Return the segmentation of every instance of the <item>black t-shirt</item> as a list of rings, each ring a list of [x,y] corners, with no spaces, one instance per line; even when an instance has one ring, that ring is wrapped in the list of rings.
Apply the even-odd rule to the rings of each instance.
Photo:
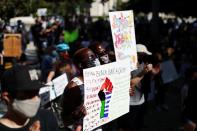
[[[32,118],[31,119],[29,123],[24,127],[20,128],[10,128],[0,123],[0,131],[29,131],[29,129],[34,122],[36,121],[40,121],[41,131],[58,131],[58,126],[57,121],[53,113],[49,111],[45,110],[39,110],[36,116]]]

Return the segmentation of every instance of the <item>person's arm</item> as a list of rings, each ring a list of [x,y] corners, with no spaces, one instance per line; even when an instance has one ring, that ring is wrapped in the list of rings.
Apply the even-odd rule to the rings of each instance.
[[[147,70],[147,66],[145,65],[146,66],[142,66],[135,70],[131,72],[131,76],[130,85],[131,87],[135,87],[138,83],[139,85],[139,83],[143,78],[144,74],[147,74],[145,73],[149,70]]]
[[[46,83],[51,82],[49,81],[53,81],[52,80],[55,75],[55,71],[50,71],[47,77],[47,79]]]
[[[139,77],[136,77],[132,79],[131,78],[130,85],[132,87],[134,87],[140,83],[140,82],[143,78],[143,76]]]
[[[138,69],[131,72],[130,88],[129,92],[131,97],[133,94],[134,96],[134,89],[140,82],[143,78],[145,74],[151,71],[152,69],[152,64],[148,64],[140,68],[138,68]]]
[[[47,83],[51,81],[52,81],[52,80],[55,76],[57,65],[58,64],[57,61],[53,61],[53,59],[50,59],[49,63],[51,68],[49,72],[47,78],[47,82],[46,80]]]
[[[136,77],[130,80],[130,87],[129,92],[130,96],[133,96],[135,94],[134,89],[140,82],[143,78],[143,76],[141,77]]]
[[[153,67],[152,68],[152,64],[148,64],[144,65],[144,66],[140,72],[139,70],[139,74],[138,72],[137,77],[141,77],[148,73],[148,72],[152,71]]]

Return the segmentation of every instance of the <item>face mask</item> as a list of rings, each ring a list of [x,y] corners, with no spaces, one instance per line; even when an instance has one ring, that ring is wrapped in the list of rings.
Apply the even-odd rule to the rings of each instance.
[[[37,100],[33,99],[35,100],[30,99],[24,100],[20,100],[14,99],[14,101],[12,105],[14,111],[15,111],[21,115],[26,118],[31,118],[35,116],[40,106],[40,100],[41,102],[40,98],[36,99]]]
[[[94,61],[95,65],[97,66],[101,65],[99,59],[97,57]]]
[[[69,55],[67,53],[63,53],[59,56],[61,57],[59,58],[64,60],[69,58]]]
[[[106,64],[109,63],[109,58],[108,54],[101,56],[100,59],[102,62],[102,63]]]
[[[88,68],[98,66],[100,65],[100,61],[96,58],[95,60],[91,61],[88,62],[87,65]]]
[[[57,57],[58,55],[59,54],[55,51],[52,51],[51,55],[52,53],[52,57]]]

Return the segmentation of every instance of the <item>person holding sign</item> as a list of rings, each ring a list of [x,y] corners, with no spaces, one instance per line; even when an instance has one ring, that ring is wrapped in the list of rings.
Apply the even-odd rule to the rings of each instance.
[[[136,47],[137,47],[138,59],[138,68],[135,70],[131,72],[131,81],[130,96],[130,112],[127,114],[123,116],[118,120],[118,124],[121,131],[136,131],[140,129],[141,125],[143,122],[143,103],[145,102],[144,95],[144,94],[141,87],[141,82],[145,74],[146,74],[152,70],[152,64],[147,64],[144,59],[146,55],[152,55],[152,53],[147,50],[146,46],[145,46],[141,44],[137,44]]]
[[[111,63],[112,61],[110,59],[109,54],[104,47],[101,42],[97,42],[93,43],[90,47],[91,50],[92,48],[92,51],[96,54],[100,61],[102,65],[105,64]],[[116,121],[112,121],[102,126],[102,130],[104,131],[108,131],[113,130],[114,125],[116,124]],[[99,97],[101,101],[106,101],[101,99],[105,98],[105,95],[102,89],[99,93]],[[102,107],[106,106],[105,105],[105,103],[102,103]],[[105,109],[103,108],[102,108],[103,110]]]
[[[64,123],[66,127],[74,128],[75,131],[80,131],[82,130],[83,118],[86,114],[86,110],[84,106],[84,92],[83,73],[83,69],[84,69],[100,65],[100,63],[93,52],[88,48],[81,48],[83,49],[79,49],[74,55],[74,62],[79,70],[80,72],[80,74],[76,77],[73,78],[68,84],[65,90],[63,95],[62,108],[63,108],[62,112],[62,116]]]

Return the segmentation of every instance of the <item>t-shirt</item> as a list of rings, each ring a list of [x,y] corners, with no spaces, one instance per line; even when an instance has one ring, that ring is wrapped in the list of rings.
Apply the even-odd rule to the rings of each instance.
[[[134,89],[134,95],[132,96],[130,96],[130,105],[140,105],[144,103],[145,99],[144,100],[144,95],[141,88],[141,83],[139,83]],[[140,64],[142,65],[139,65],[138,69],[131,72],[131,78],[133,78],[137,76],[141,73],[144,67],[144,64]]]
[[[47,110],[39,110],[36,116],[30,119],[30,121],[25,127],[19,128],[10,128],[0,123],[0,131],[29,131],[29,129],[34,122],[36,121],[40,121],[41,130],[39,131],[58,131],[58,126],[57,121],[53,113]]]

